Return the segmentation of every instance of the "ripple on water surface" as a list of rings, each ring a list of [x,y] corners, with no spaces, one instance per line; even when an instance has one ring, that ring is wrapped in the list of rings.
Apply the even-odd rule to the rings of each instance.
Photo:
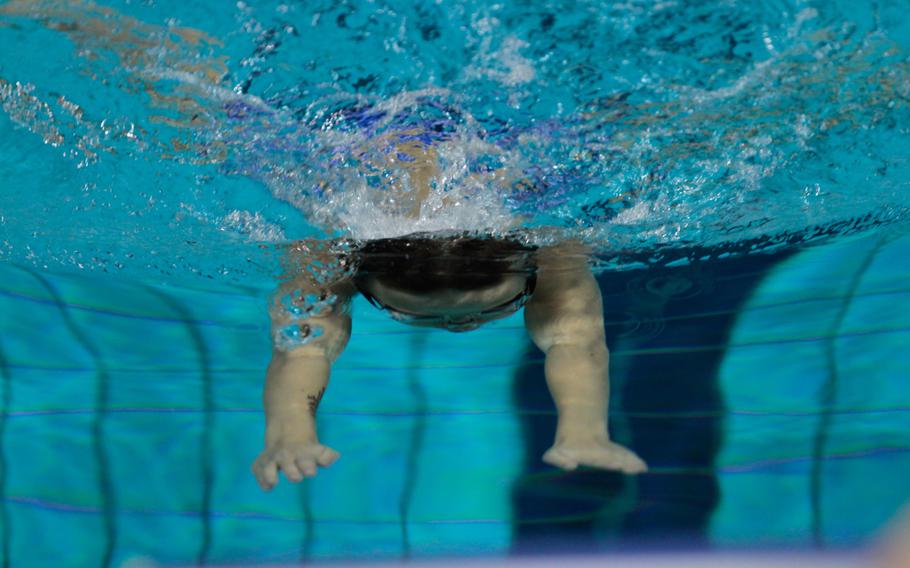
[[[0,175],[6,187],[0,195],[0,256],[13,262],[176,280],[200,278],[262,284],[276,271],[276,244],[307,237],[341,236],[368,239],[425,231],[454,230],[494,233],[521,229],[541,239],[573,237],[590,243],[610,268],[690,258],[706,247],[747,253],[865,229],[905,219],[908,203],[910,132],[910,34],[899,2],[732,2],[410,3],[368,4],[241,2],[208,17],[191,6],[168,3],[13,1],[0,6],[0,46],[18,46],[0,55]]]

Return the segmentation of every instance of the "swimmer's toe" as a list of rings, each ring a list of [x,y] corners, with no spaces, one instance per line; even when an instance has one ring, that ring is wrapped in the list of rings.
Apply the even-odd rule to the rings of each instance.
[[[252,470],[260,487],[265,491],[269,491],[276,485],[278,480],[277,475],[277,464],[273,461],[262,458],[265,456],[261,456],[253,463]]]
[[[278,462],[279,467],[284,473],[287,479],[292,482],[298,482],[302,480],[303,476],[297,464],[297,460],[291,451],[285,450],[279,454]]]
[[[543,456],[543,460],[544,462],[564,470],[569,471],[575,470],[578,466],[578,462],[572,458],[570,454],[561,450],[556,447],[552,447]]]
[[[303,476],[308,478],[315,476],[317,471],[315,462],[313,459],[306,457],[298,457],[297,461],[297,465]]]
[[[322,450],[317,458],[318,464],[323,467],[327,467],[333,464],[340,456],[339,452],[333,449],[323,445]]]

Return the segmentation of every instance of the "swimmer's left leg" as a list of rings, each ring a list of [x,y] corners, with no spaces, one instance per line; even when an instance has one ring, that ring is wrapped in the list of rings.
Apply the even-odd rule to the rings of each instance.
[[[609,356],[604,335],[600,290],[587,264],[587,259],[580,247],[569,244],[538,251],[538,285],[525,310],[525,323],[533,341],[546,354],[545,369],[546,380],[558,412],[558,421],[554,445],[543,456],[544,461],[568,471],[583,465],[634,474],[646,471],[646,465],[636,454],[609,439],[607,415],[609,396]]]
[[[608,385],[607,377],[608,353],[604,344],[587,347],[572,345],[554,345],[546,352],[546,379],[558,411],[558,421],[554,445],[544,454],[543,461],[566,470],[573,470],[582,465],[636,474],[647,470],[645,463],[633,452],[609,439],[607,425]]]

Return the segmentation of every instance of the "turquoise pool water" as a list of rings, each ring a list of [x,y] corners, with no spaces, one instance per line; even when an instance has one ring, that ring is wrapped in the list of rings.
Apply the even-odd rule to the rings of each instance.
[[[738,2],[356,3],[240,2],[222,6],[149,0],[141,2],[7,2],[0,4],[0,509],[2,557],[6,566],[119,565],[135,557],[173,564],[492,555],[572,550],[604,554],[641,548],[851,550],[865,547],[910,496],[910,396],[906,387],[910,294],[908,229],[910,36],[902,2]],[[591,470],[565,473],[539,463],[552,438],[555,414],[544,384],[541,355],[527,339],[519,314],[462,335],[403,327],[357,298],[352,342],[338,362],[319,414],[320,437],[344,456],[313,480],[261,493],[248,469],[262,444],[261,388],[270,350],[266,298],[275,281],[281,243],[304,237],[351,236],[364,239],[451,227],[470,230],[534,229],[543,241],[575,237],[594,249],[611,355],[611,432],[650,463],[650,473],[635,478]],[[399,214],[412,198],[405,173],[384,163],[389,137],[403,132],[434,153],[436,201],[411,220]]]

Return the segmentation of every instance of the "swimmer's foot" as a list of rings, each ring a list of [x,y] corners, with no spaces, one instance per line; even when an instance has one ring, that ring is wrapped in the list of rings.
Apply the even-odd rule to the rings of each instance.
[[[607,440],[576,441],[572,440],[559,441],[544,454],[543,461],[564,470],[571,471],[577,469],[580,465],[609,470],[615,470],[630,474],[637,474],[647,471],[647,464],[633,452],[622,446]]]
[[[252,470],[261,488],[266,491],[270,490],[278,483],[278,472],[282,471],[287,479],[292,482],[300,482],[303,478],[316,476],[317,466],[327,467],[334,463],[340,456],[338,452],[317,442],[277,442],[263,451],[252,466]]]

